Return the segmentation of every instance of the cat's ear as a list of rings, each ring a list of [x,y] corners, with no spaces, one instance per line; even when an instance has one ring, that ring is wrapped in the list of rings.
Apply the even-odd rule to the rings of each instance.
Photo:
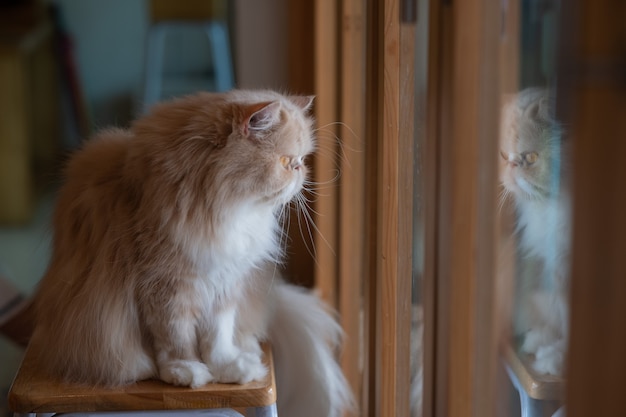
[[[313,102],[315,97],[313,96],[289,96],[289,101],[290,101],[302,110],[304,111],[308,111],[312,105]]]
[[[524,113],[529,119],[539,121],[545,121],[550,120],[551,116],[550,112],[551,110],[551,105],[550,101],[548,97],[541,97],[533,101],[526,109]]]
[[[253,104],[246,107],[243,114],[244,126],[244,131],[247,135],[248,132],[260,132],[267,131],[280,121],[280,101],[275,101],[273,102],[265,102]]]

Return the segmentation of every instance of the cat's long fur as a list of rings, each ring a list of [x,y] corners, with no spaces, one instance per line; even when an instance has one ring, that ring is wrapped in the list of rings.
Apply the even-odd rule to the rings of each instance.
[[[516,233],[519,238],[518,243],[525,261],[522,266],[520,276],[522,283],[517,289],[522,292],[515,330],[517,334],[523,335],[522,350],[534,355],[534,369],[540,373],[562,375],[568,328],[568,313],[567,298],[569,267],[571,204],[569,192],[568,142],[563,136],[563,129],[554,116],[554,97],[548,89],[538,88],[529,88],[521,91],[509,100],[503,110],[501,142],[501,154],[505,162],[500,175],[505,197],[510,196],[514,201],[517,217]]]
[[[45,345],[40,360],[48,371],[78,383],[114,386],[154,377],[172,384],[197,387],[213,381],[243,383],[266,376],[258,341],[268,339],[274,345],[280,408],[286,416],[338,416],[350,401],[350,390],[333,356],[342,330],[317,297],[280,281],[275,266],[282,256],[280,218],[290,200],[301,191],[307,170],[302,160],[313,151],[312,121],[306,114],[312,101],[310,97],[286,96],[270,91],[234,91],[225,94],[202,93],[155,106],[149,114],[138,119],[129,130],[111,129],[98,134],[70,159],[54,216],[54,244],[52,260],[38,290],[38,319],[34,340]]]

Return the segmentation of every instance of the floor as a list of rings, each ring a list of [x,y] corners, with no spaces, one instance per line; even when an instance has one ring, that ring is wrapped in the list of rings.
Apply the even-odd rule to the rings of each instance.
[[[50,220],[53,206],[54,196],[53,191],[47,191],[40,196],[33,218],[29,223],[23,226],[8,226],[0,225],[0,274],[9,279],[22,291],[26,294],[31,294],[45,271],[49,257],[50,249]],[[0,337],[0,417],[9,415],[6,405],[6,394],[9,388],[22,356],[22,350],[8,340]]]

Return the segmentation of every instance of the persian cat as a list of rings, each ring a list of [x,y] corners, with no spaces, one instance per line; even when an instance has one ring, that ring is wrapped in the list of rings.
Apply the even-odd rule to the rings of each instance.
[[[276,266],[282,256],[281,216],[303,188],[307,173],[305,158],[314,150],[313,121],[307,114],[313,98],[281,95],[275,92],[235,90],[227,93],[201,93],[158,104],[146,115],[136,120],[128,130],[114,129],[101,131],[70,158],[53,218],[53,252],[50,264],[38,290],[35,339],[45,344],[40,360],[49,372],[83,384],[117,386],[155,377],[173,385],[198,387],[211,382],[246,383],[266,376],[259,341],[269,340],[273,346],[279,395],[278,412],[286,416],[339,416],[352,400],[350,390],[333,355],[342,334],[339,325],[316,296],[280,280]]]
[[[504,161],[501,177],[504,198],[513,198],[517,221],[516,228],[517,244],[522,258],[520,264],[520,304],[515,325],[515,333],[522,337],[521,350],[533,356],[533,369],[542,374],[562,375],[568,332],[568,310],[567,299],[569,268],[570,230],[570,216],[571,206],[569,189],[568,144],[563,135],[563,129],[554,116],[554,98],[548,89],[530,88],[517,93],[505,106],[502,113],[501,154]]]

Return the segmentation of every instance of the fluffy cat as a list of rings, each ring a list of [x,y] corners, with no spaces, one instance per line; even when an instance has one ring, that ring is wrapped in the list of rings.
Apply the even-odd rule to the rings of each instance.
[[[516,233],[518,237],[518,246],[524,260],[520,263],[521,298],[515,332],[523,337],[521,350],[534,356],[533,368],[541,374],[562,375],[568,332],[568,311],[567,298],[569,267],[571,201],[569,191],[568,143],[563,137],[562,128],[554,118],[554,98],[548,89],[530,88],[517,93],[502,109],[501,155],[504,161],[501,177],[504,198],[511,197],[514,203],[517,218]]]
[[[341,338],[341,329],[318,297],[281,281],[275,266],[282,258],[280,218],[290,201],[301,192],[307,172],[304,160],[314,149],[313,122],[307,114],[313,98],[281,95],[275,92],[235,90],[227,93],[201,93],[156,105],[127,130],[111,129],[100,132],[69,160],[54,216],[53,258],[38,290],[36,340],[45,345],[40,360],[47,370],[66,379],[85,384],[116,386],[154,377],[174,385],[198,387],[210,382],[246,383],[266,376],[259,341],[270,340],[274,349],[279,396],[278,413],[287,416],[339,416],[351,401],[350,389],[332,355]]]

